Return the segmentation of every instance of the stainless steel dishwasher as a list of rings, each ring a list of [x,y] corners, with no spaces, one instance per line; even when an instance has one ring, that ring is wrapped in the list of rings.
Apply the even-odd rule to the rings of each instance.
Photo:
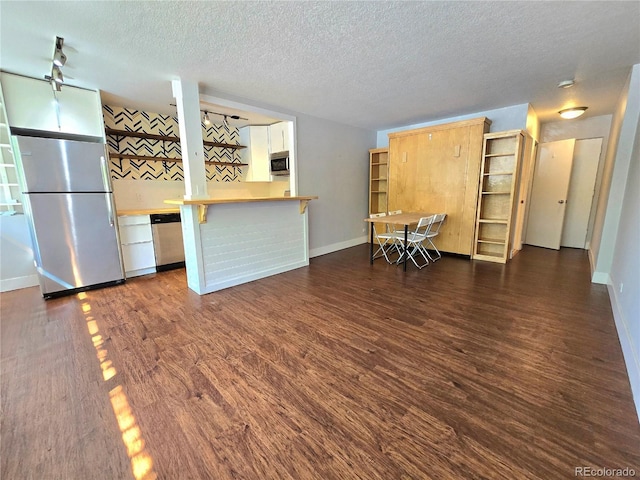
[[[153,241],[156,264],[156,271],[162,271],[177,268],[185,267],[185,259],[180,213],[166,213],[164,214],[154,214],[150,215],[152,227]]]

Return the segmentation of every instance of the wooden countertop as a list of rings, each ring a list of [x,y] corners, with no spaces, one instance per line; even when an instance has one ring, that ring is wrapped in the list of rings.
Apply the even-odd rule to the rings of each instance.
[[[164,203],[174,205],[210,205],[217,204],[240,203],[260,202],[277,201],[288,201],[292,200],[307,201],[318,199],[318,196],[290,196],[288,197],[261,197],[239,198],[219,198],[197,199],[173,199],[165,200]]]
[[[310,200],[318,199],[318,196],[290,196],[286,197],[282,197],[260,197],[238,198],[218,198],[196,199],[173,199],[165,200],[164,203],[172,205],[194,205],[198,207],[198,215],[199,223],[206,223],[207,211],[209,205],[223,204],[242,203],[268,202],[281,201],[300,201],[300,214],[304,214]]]
[[[165,208],[143,209],[127,209],[117,210],[117,216],[136,215],[148,215],[152,214],[173,213],[180,213],[179,208]]]

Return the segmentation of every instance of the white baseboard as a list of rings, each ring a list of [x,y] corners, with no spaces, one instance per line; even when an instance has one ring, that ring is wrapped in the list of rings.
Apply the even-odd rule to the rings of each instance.
[[[609,274],[604,272],[593,272],[592,275],[592,283],[608,285],[612,285],[611,279]]]
[[[31,275],[0,280],[0,292],[6,292],[19,289],[31,287],[40,285],[37,274]]]
[[[593,251],[589,248],[587,248],[587,252],[590,265],[590,270],[592,277],[595,272],[595,260],[593,256]]]
[[[363,236],[354,239],[342,242],[332,244],[327,246],[310,249],[309,256],[311,258],[331,253],[337,251],[355,246],[360,245],[367,242],[368,238],[367,236]]]
[[[622,310],[619,305],[616,289],[610,282],[608,288],[614,319],[626,366],[638,418],[640,423],[640,352],[635,351],[633,339],[631,336],[628,323]]]
[[[590,269],[592,277],[591,279],[592,283],[608,285],[611,285],[612,283],[609,273],[596,271],[596,264],[595,260],[593,256],[593,251],[589,248],[587,251],[590,264]]]

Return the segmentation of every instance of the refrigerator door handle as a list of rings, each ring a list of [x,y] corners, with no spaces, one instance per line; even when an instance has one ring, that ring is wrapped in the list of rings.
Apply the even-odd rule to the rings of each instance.
[[[106,159],[104,155],[100,157],[102,179],[105,193],[110,191],[109,180],[109,172]]]
[[[107,204],[108,216],[109,223],[111,227],[114,227],[114,218],[112,205],[111,198],[111,194],[106,192],[105,196],[106,204]]]
[[[110,192],[109,183],[107,162],[105,156],[100,156],[102,178],[105,192]],[[114,218],[112,205],[110,195],[111,194],[107,193],[105,195],[107,206],[109,223],[112,228],[114,225]]]

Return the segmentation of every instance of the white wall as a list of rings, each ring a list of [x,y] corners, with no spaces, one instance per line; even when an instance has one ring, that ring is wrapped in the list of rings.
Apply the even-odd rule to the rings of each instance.
[[[528,105],[528,110],[525,129],[533,139],[537,142],[539,142],[540,136],[540,132],[541,126],[537,114],[531,105]]]
[[[0,216],[0,291],[3,292],[38,285],[38,279],[34,263],[32,244],[25,214],[8,216],[4,215]]]
[[[592,242],[592,248],[599,247],[595,252],[596,270],[593,276],[594,282],[607,283],[612,304],[612,308],[638,415],[640,420],[640,258],[637,253],[640,242],[640,200],[638,194],[640,187],[640,63],[633,67],[628,81],[621,95],[612,121],[611,134],[603,179],[603,189],[594,231],[594,240],[599,232],[598,243]]]
[[[597,283],[610,283],[609,276],[612,264],[624,195],[638,121],[640,114],[640,64],[636,64],[633,68],[628,81],[622,92],[612,119],[611,130],[606,156],[602,180],[601,196],[598,203],[591,246],[595,268],[593,275],[593,281]]]
[[[640,122],[636,132],[626,186],[610,276],[611,282],[609,290],[619,335],[622,344],[637,411],[640,419],[640,256],[637,251],[640,244]]]
[[[491,132],[497,132],[515,129],[527,129],[527,121],[529,113],[529,104],[522,104],[465,115],[416,124],[408,125],[391,129],[383,130],[377,132],[376,148],[388,147],[388,134],[394,132],[419,128],[481,117],[487,117],[492,123],[490,129]]]
[[[320,199],[309,202],[309,215],[310,255],[312,257],[366,242],[366,227],[363,219],[367,216],[368,206],[368,177],[369,149],[374,147],[375,139],[375,132],[332,122],[304,115],[297,115],[297,160],[299,195],[318,195]]]

